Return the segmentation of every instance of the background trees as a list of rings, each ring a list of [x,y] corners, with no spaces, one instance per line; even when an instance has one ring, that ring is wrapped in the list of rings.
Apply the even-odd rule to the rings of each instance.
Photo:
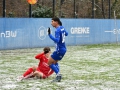
[[[93,13],[92,12],[92,0],[55,0],[55,16],[61,17],[64,18],[92,18]],[[26,0],[6,0],[6,17],[29,17],[29,5]],[[32,6],[32,16],[35,17],[39,18],[40,17],[52,17],[53,0],[38,0],[37,4],[33,5]],[[94,6],[94,18],[109,18],[109,0],[94,0],[95,1]],[[116,14],[117,18],[120,18],[120,0],[110,0],[111,1],[110,6],[111,4],[111,18],[114,18],[114,11],[116,11]],[[3,9],[2,0],[0,3],[0,17],[2,17],[2,7]]]

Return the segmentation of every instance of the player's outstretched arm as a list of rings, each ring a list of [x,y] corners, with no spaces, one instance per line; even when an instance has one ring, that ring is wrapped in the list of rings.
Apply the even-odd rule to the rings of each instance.
[[[43,53],[38,54],[34,57],[37,59],[41,59],[41,56],[44,55],[44,51]]]
[[[60,37],[59,32],[56,32],[56,38],[52,36],[50,28],[48,28],[48,34],[49,36],[54,42],[58,43],[60,39]]]

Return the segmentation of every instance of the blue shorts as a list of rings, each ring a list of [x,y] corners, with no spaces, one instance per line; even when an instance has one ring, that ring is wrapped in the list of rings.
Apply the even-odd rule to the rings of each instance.
[[[56,51],[54,51],[51,56],[54,60],[61,60],[65,54],[67,52],[61,53],[60,53]]]

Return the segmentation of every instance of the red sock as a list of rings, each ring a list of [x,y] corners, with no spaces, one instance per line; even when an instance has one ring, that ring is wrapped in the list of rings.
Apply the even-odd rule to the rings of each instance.
[[[28,75],[34,71],[32,70],[34,69],[30,68],[23,74],[24,77]]]

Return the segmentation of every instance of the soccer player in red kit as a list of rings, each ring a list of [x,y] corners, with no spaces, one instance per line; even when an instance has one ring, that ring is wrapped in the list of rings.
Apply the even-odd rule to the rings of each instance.
[[[38,78],[43,79],[47,78],[52,74],[53,74],[54,71],[51,69],[47,63],[48,63],[48,59],[50,55],[50,48],[48,47],[46,47],[42,50],[45,51],[35,56],[36,59],[40,60],[40,61],[38,65],[38,67],[34,66],[28,69],[23,75],[21,79],[21,80],[26,79],[31,77],[35,77],[36,76]]]

